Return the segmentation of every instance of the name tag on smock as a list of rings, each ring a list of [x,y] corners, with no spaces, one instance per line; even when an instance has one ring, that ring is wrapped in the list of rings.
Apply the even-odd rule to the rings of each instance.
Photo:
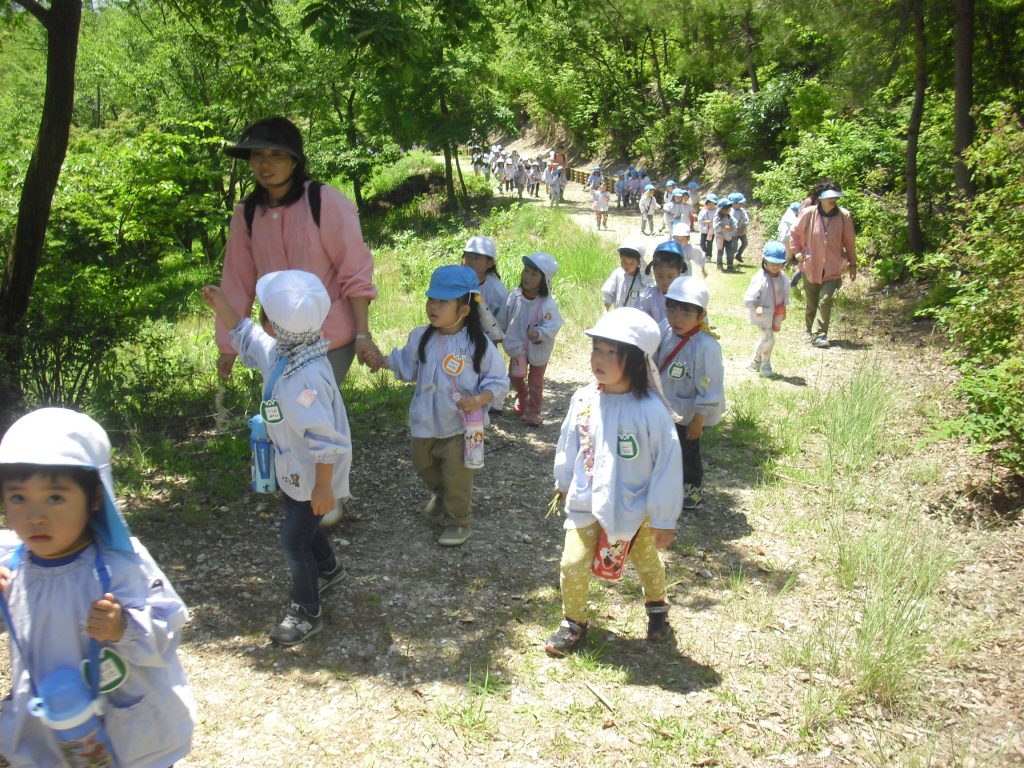
[[[266,400],[261,402],[260,412],[264,421],[269,424],[276,424],[283,421],[283,417],[279,403],[277,399]]]
[[[684,378],[686,374],[686,366],[684,363],[676,362],[671,364],[668,370],[668,374],[669,378],[677,380]]]

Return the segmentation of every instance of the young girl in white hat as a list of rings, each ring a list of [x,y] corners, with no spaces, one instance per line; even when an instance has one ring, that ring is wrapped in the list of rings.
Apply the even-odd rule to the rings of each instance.
[[[550,292],[551,282],[558,269],[557,261],[548,253],[535,253],[524,257],[520,285],[510,293],[504,311],[498,316],[499,323],[505,329],[504,348],[509,357],[509,380],[517,395],[515,410],[529,425],[538,426],[542,424],[541,410],[543,402],[544,373],[552,352],[555,338],[563,323],[563,319]]]
[[[204,286],[203,299],[230,330],[230,342],[246,366],[260,371],[265,381],[261,413],[274,446],[276,479],[283,496],[282,546],[292,577],[290,604],[283,621],[269,634],[272,641],[285,647],[297,644],[322,630],[321,594],[345,576],[321,523],[323,516],[335,509],[335,501],[349,498],[349,475],[352,455],[350,431],[342,398],[326,353],[330,343],[319,333],[332,302],[317,276],[297,269],[267,273],[256,283],[256,294],[274,332],[272,337],[249,318],[240,318],[218,286]]]
[[[628,560],[636,568],[643,590],[648,621],[647,640],[658,641],[670,635],[665,569],[657,552],[673,542],[682,488],[680,445],[671,412],[657,391],[657,375],[650,360],[658,347],[660,333],[657,324],[639,309],[619,308],[603,316],[586,334],[592,338],[591,367],[595,381],[576,391],[562,425],[554,466],[556,489],[564,504],[566,536],[559,570],[564,619],[544,647],[548,654],[559,657],[579,647],[585,641],[588,625],[587,599],[591,570],[603,566],[610,552],[628,550]]]

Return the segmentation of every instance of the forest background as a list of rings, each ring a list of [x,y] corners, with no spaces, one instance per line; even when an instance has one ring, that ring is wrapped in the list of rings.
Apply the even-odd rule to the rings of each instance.
[[[130,433],[169,427],[168,414],[209,398],[217,385],[207,360],[187,354],[176,320],[196,308],[195,287],[219,274],[230,210],[250,182],[247,167],[229,163],[221,150],[254,118],[283,113],[303,124],[312,174],[346,189],[358,203],[374,250],[400,248],[429,225],[458,232],[488,207],[488,192],[460,174],[458,148],[525,129],[562,140],[579,157],[644,164],[656,178],[697,176],[713,157],[751,174],[763,221],[773,222],[822,175],[838,180],[857,224],[860,250],[880,284],[915,281],[922,287],[912,311],[932,317],[948,336],[965,410],[937,428],[964,434],[1010,469],[1024,468],[1024,241],[1023,3],[1012,0],[879,0],[875,2],[681,0],[672,4],[562,0],[423,0],[274,2],[265,0],[79,2],[7,3],[0,10],[0,249],[7,255],[0,292],[5,406],[13,412],[46,401],[83,406]],[[444,193],[433,221],[387,221],[382,174],[414,144],[444,156]]]

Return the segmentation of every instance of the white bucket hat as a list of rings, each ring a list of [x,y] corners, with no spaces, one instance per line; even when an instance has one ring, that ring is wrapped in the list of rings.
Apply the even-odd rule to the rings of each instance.
[[[538,252],[522,257],[524,265],[534,267],[542,272],[549,286],[552,279],[558,271],[558,264],[554,257],[547,253],[542,252]]]
[[[701,307],[706,310],[709,299],[709,293],[704,281],[692,276],[682,276],[673,281],[665,295],[665,298]]]
[[[289,333],[301,334],[320,330],[331,306],[331,300],[320,279],[311,273],[299,270],[284,270],[266,274],[257,281],[255,291],[262,307],[271,321]]]
[[[488,237],[480,235],[474,235],[467,240],[464,249],[464,253],[471,253],[483,255],[496,260],[496,248],[494,242]]]
[[[591,329],[585,331],[586,335],[630,344],[640,348],[647,356],[653,356],[659,347],[661,334],[658,324],[647,313],[632,307],[622,307],[603,315]]]
[[[79,467],[97,470],[103,490],[103,503],[101,509],[90,517],[89,525],[99,540],[110,549],[126,552],[133,551],[128,527],[116,504],[111,463],[111,448],[109,438],[101,426],[87,415],[65,408],[42,408],[23,416],[10,427],[0,443],[0,464],[29,464],[50,467]]]
[[[673,225],[671,233],[673,237],[689,237],[691,233],[691,229],[689,224],[684,222],[677,222]]]

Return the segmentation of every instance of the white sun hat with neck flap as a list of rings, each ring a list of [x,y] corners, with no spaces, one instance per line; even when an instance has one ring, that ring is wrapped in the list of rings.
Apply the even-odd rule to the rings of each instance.
[[[89,518],[89,526],[99,540],[110,549],[126,552],[133,551],[128,527],[116,503],[111,463],[111,445],[105,430],[86,414],[63,408],[42,408],[23,416],[10,427],[0,442],[0,464],[23,464],[51,467],[74,467],[96,470],[102,487],[102,506]]]
[[[587,336],[600,338],[630,344],[636,346],[649,356],[653,356],[660,345],[661,333],[658,325],[646,312],[630,307],[622,307],[603,315],[591,329],[584,331]]]

